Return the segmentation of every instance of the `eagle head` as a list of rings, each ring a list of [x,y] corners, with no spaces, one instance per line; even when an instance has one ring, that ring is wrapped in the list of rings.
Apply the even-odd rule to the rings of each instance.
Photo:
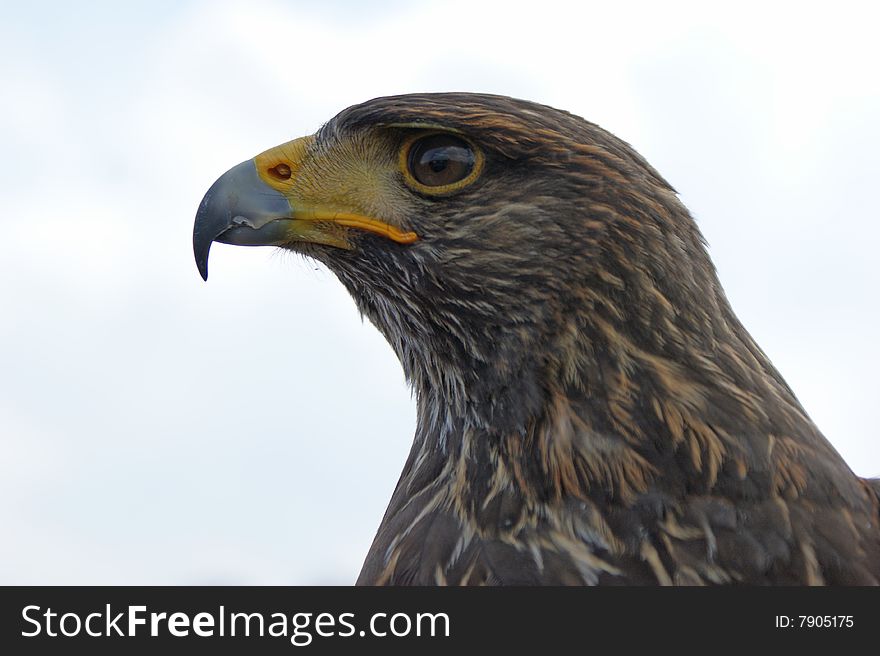
[[[344,110],[313,135],[275,147],[231,169],[214,184],[198,210],[193,244],[201,274],[206,278],[211,241],[247,245],[274,245],[316,258],[334,272],[393,347],[418,394],[439,396],[456,412],[497,428],[517,427],[541,410],[551,386],[561,382],[575,386],[589,378],[596,340],[589,336],[599,330],[637,341],[658,337],[657,322],[672,322],[683,313],[693,318],[693,330],[714,329],[712,316],[723,302],[697,227],[671,187],[630,146],[595,125],[573,115],[538,104],[498,96],[446,93],[381,98]]]
[[[789,387],[737,319],[727,302],[695,222],[670,185],[626,143],[586,120],[543,105],[497,96],[445,92],[380,98],[344,110],[314,134],[270,149],[224,173],[210,189],[198,209],[193,237],[196,262],[205,279],[211,242],[281,247],[320,260],[337,276],[395,351],[415,392],[419,411],[413,449],[360,577],[364,583],[676,583],[878,581],[877,497],[851,471],[807,416]]]

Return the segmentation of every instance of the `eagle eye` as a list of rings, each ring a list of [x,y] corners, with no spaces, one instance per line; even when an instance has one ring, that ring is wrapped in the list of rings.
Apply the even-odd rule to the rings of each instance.
[[[455,135],[446,133],[435,133],[415,138],[409,142],[402,153],[405,165],[405,176],[410,184],[419,190],[428,193],[446,193],[457,190],[470,183],[478,175],[481,162],[480,154],[465,140]]]

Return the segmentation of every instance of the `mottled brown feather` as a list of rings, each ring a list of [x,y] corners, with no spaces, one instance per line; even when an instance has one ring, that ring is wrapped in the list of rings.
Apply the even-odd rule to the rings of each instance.
[[[542,105],[496,96],[465,94],[422,94],[378,99],[344,110],[319,131],[314,148],[330,158],[349,144],[394,158],[404,135],[421,128],[460,133],[485,154],[486,165],[478,181],[458,193],[436,198],[408,189],[399,178],[394,204],[399,213],[381,218],[419,233],[421,240],[405,248],[369,234],[359,236],[352,250],[291,244],[328,264],[394,348],[417,395],[418,421],[413,447],[359,578],[359,584],[683,584],[877,584],[880,580],[880,483],[858,479],[813,424],[786,383],[737,319],[723,292],[697,226],[672,189],[628,144],[581,118]]]

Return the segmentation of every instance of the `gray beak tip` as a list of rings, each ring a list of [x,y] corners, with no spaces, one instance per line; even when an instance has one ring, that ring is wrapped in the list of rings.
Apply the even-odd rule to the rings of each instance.
[[[199,273],[205,282],[208,278],[208,261],[211,243],[209,240],[206,245],[200,244],[196,236],[194,234],[194,253],[196,263]]]
[[[203,218],[206,213],[207,207],[206,200],[211,196],[209,192],[199,209],[193,231],[193,252],[198,270],[202,278],[206,281],[208,276],[208,260],[211,247],[215,235],[209,234],[215,230],[205,230],[206,227]]]

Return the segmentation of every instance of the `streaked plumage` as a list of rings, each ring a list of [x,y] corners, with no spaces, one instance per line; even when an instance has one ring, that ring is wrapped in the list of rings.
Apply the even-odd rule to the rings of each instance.
[[[248,207],[227,207],[234,180],[221,178],[200,207],[193,239],[204,276],[210,240],[278,245],[317,258],[333,271],[394,349],[417,396],[418,418],[413,447],[358,580],[361,584],[875,584],[880,583],[880,485],[857,477],[813,424],[788,386],[735,316],[722,291],[698,228],[674,191],[629,145],[579,117],[541,105],[504,97],[468,94],[423,94],[376,99],[343,111],[313,136],[270,150],[245,166],[291,204],[290,221],[267,223],[273,212],[240,227]],[[438,132],[463,141],[475,154],[462,185],[429,188],[412,179],[412,144]],[[442,174],[445,160],[424,160]]]

